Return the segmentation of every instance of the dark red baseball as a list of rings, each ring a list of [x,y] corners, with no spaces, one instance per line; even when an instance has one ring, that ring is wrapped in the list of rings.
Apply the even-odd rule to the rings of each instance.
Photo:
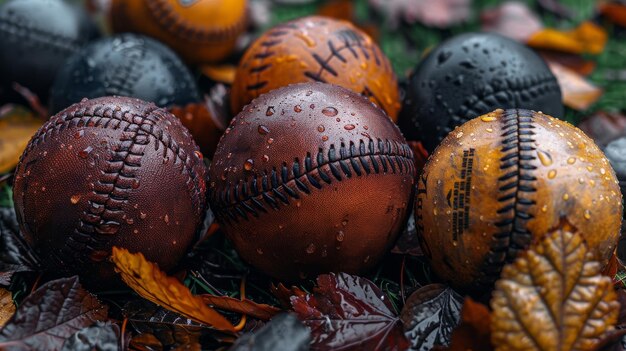
[[[148,260],[158,263],[161,269],[171,270],[197,240],[205,206],[205,167],[198,149],[190,135],[178,119],[164,109],[138,99],[119,97],[103,97],[74,104],[51,118],[33,137],[23,154],[15,174],[14,199],[17,215],[24,237],[35,249],[49,270],[61,274],[78,274],[88,286],[107,289],[117,282],[112,264],[108,260],[112,246],[124,247],[133,252],[142,252]]]
[[[279,279],[293,280],[313,276],[320,272],[339,271],[358,273],[372,267],[383,256],[405,222],[413,190],[415,170],[412,151],[399,130],[384,112],[364,97],[342,87],[320,83],[302,83],[274,90],[255,99],[236,116],[220,141],[210,169],[209,201],[216,217],[242,258],[264,272]]]

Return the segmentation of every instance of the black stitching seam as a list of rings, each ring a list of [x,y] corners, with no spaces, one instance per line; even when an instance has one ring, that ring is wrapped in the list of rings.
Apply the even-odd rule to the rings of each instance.
[[[261,73],[271,67],[272,63],[266,63],[264,60],[276,54],[270,49],[282,42],[278,38],[289,33],[285,29],[290,27],[283,25],[279,25],[270,31],[268,34],[272,39],[261,42],[260,44],[264,49],[262,53],[255,54],[254,58],[260,60],[259,65],[250,67],[249,72],[250,74],[255,76],[255,83],[251,84],[246,87],[247,90],[253,90],[256,97],[260,94],[259,90],[270,82],[267,80],[261,80]]]
[[[55,259],[65,261],[78,259],[73,252],[84,245],[95,251],[103,248],[110,236],[117,232],[119,225],[115,220],[117,215],[121,214],[121,207],[127,200],[135,178],[134,170],[138,168],[146,146],[150,143],[150,136],[156,140],[155,151],[163,145],[163,158],[167,157],[168,150],[174,154],[174,164],[181,163],[181,173],[187,173],[187,189],[192,198],[193,205],[198,215],[204,201],[199,184],[200,179],[194,170],[192,158],[162,129],[153,124],[157,121],[164,118],[163,111],[155,106],[148,109],[140,116],[127,111],[99,106],[92,106],[88,109],[84,108],[55,117],[35,135],[24,155],[28,153],[32,148],[65,129],[83,127],[121,129],[126,133],[133,133],[132,136],[122,136],[120,148],[114,153],[106,171],[102,171],[100,179],[94,185],[95,201],[90,201],[90,207],[81,216],[79,227],[67,239],[61,253],[55,253]],[[103,234],[99,238],[92,234]]]
[[[473,94],[468,97],[452,116],[447,126],[442,129],[441,139],[450,132],[458,125],[462,124],[470,119],[492,110],[500,106],[514,102],[515,106],[519,106],[533,98],[535,98],[548,92],[558,90],[558,84],[551,72],[546,74],[520,78],[512,78],[504,80],[500,79],[494,79],[491,83],[475,89]]]
[[[241,20],[230,26],[215,28],[196,26],[186,23],[186,20],[178,14],[167,0],[145,0],[144,2],[157,21],[167,30],[173,34],[194,42],[205,43],[215,43],[236,38],[239,33],[245,28],[247,20],[245,13]],[[207,25],[211,25],[209,22]]]
[[[273,209],[277,210],[281,204],[289,206],[289,199],[299,199],[302,194],[310,194],[313,188],[321,189],[326,184],[330,184],[334,181],[341,181],[345,178],[358,177],[371,174],[389,173],[415,175],[413,153],[410,147],[406,144],[388,140],[361,139],[357,142],[351,141],[347,144],[343,142],[337,148],[334,143],[326,150],[319,148],[317,154],[313,156],[309,151],[303,159],[295,158],[290,165],[284,161],[281,166],[255,174],[252,178],[238,181],[234,186],[230,184],[221,189],[210,189],[209,196],[216,216],[228,222],[237,222],[241,219],[248,219],[248,214],[257,217],[263,212]]]
[[[133,84],[137,82],[141,77],[141,72],[137,70],[142,59],[145,55],[145,45],[135,45],[129,48],[125,48],[121,51],[126,58],[126,64],[119,66],[115,69],[110,71],[112,75],[106,77],[105,87],[107,85],[107,93],[110,95],[133,96]]]
[[[503,155],[500,161],[500,170],[503,174],[498,180],[500,196],[497,200],[500,204],[497,214],[502,216],[501,220],[495,223],[499,233],[493,235],[489,253],[481,270],[482,274],[478,281],[479,284],[490,285],[498,278],[504,264],[512,262],[519,252],[527,248],[531,240],[531,234],[527,228],[527,222],[534,217],[531,213],[532,207],[536,205],[536,201],[529,198],[536,193],[535,183],[538,179],[533,175],[538,166],[532,165],[537,158],[534,135],[533,112],[528,110],[518,109],[506,110],[501,117],[502,129],[502,150]]]
[[[0,32],[2,35],[13,36],[19,39],[28,39],[42,47],[48,47],[54,50],[58,50],[66,52],[76,52],[81,46],[81,41],[55,33],[48,32],[35,27],[18,22],[7,16],[0,16]]]

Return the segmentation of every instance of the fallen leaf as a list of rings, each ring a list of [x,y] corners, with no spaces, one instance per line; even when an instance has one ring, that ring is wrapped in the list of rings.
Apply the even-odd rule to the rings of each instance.
[[[555,75],[562,92],[563,103],[570,108],[578,110],[586,110],[601,97],[603,93],[601,89],[595,86],[580,75],[573,71],[556,62],[547,61],[549,67],[553,74]]]
[[[205,101],[200,103],[193,103],[183,106],[174,106],[170,107],[170,112],[180,119],[183,124],[189,131],[205,157],[212,158],[222,134],[225,129],[222,122],[216,116],[216,112],[212,113]]]
[[[598,146],[603,149],[612,141],[622,137],[626,136],[626,116],[620,113],[615,112],[597,111],[594,114],[583,119],[577,127],[581,129],[586,134],[593,139]]]
[[[10,291],[0,287],[0,327],[3,327],[14,314],[16,310],[15,305],[12,298],[12,294]]]
[[[430,350],[437,345],[448,346],[452,333],[459,321],[463,299],[458,293],[442,284],[430,284],[418,289],[408,298],[400,315],[401,320],[404,326],[404,332],[411,345],[411,350]]]
[[[84,328],[78,331],[65,341],[61,350],[62,351],[90,351],[94,350],[109,351],[113,351],[120,350],[120,331],[118,326],[110,323],[99,322],[95,325]]]
[[[111,259],[114,263],[124,282],[142,297],[152,302],[182,315],[193,320],[213,327],[221,331],[234,332],[235,328],[226,318],[213,309],[204,304],[203,299],[199,296],[192,295],[188,288],[174,278],[168,276],[160,270],[157,265],[147,261],[141,253],[134,254],[125,249],[113,247]]]
[[[550,232],[538,242],[531,245],[530,249],[521,255],[511,264],[505,266],[500,279],[496,284],[491,303],[492,311],[492,341],[496,350],[593,350],[606,332],[612,331],[617,320],[620,306],[616,299],[616,295],[611,279],[601,274],[601,267],[587,247],[582,236],[566,220],[562,220],[558,228]]]
[[[0,113],[0,174],[11,171],[17,164],[22,154],[30,139],[41,126],[44,121],[38,119],[31,113],[23,108],[14,106],[2,108],[2,113]]]
[[[332,1],[328,1],[320,6],[317,11],[318,15],[349,21],[353,21],[354,17],[355,9],[355,3],[351,0],[334,0]]]
[[[419,22],[425,25],[440,28],[445,28],[459,24],[469,19],[471,12],[471,0],[440,0],[436,1],[424,0],[369,0],[370,6],[375,10],[384,14],[387,18],[388,23],[393,27],[398,26],[402,21],[411,24]]]
[[[564,53],[555,51],[545,50],[539,50],[538,52],[542,58],[546,61],[550,61],[558,63],[572,70],[581,75],[586,76],[590,75],[595,69],[598,64],[593,60],[586,59],[580,55]]]
[[[487,306],[477,302],[466,296],[461,312],[461,318],[459,326],[453,331],[450,344],[449,351],[462,351],[473,350],[488,351],[493,349],[491,342],[491,317]]]
[[[266,321],[270,319],[277,314],[281,312],[281,310],[273,306],[265,304],[259,304],[248,299],[242,299],[244,300],[237,299],[227,296],[218,296],[207,294],[201,295],[205,303],[216,308],[243,314]]]
[[[100,303],[95,297],[81,287],[77,276],[64,278],[48,282],[26,297],[19,307],[14,315],[0,331],[0,350],[59,350],[67,338],[83,328],[90,326],[95,322],[105,320],[108,308]]]
[[[305,296],[292,296],[291,301],[293,308],[300,320],[311,329],[312,338],[311,349],[316,350],[336,349],[341,350],[376,350],[384,348],[386,350],[405,350],[410,346],[402,331],[402,325],[389,300],[379,288],[367,279],[343,273],[318,275],[317,284],[312,293]]]
[[[568,31],[562,31],[551,28],[545,28],[533,34],[526,43],[531,47],[538,49],[542,49],[560,51],[573,54],[581,54],[586,53],[599,55],[603,51],[608,38],[607,33],[599,26],[591,22],[586,21],[582,23],[575,29]]]
[[[600,9],[599,10],[600,14],[612,22],[616,24],[621,26],[626,27],[626,4],[618,2],[611,2],[605,3],[600,5]]]
[[[414,153],[415,168],[419,175],[422,171],[424,166],[428,159],[428,152],[420,141],[408,141],[409,146],[410,146]]]
[[[130,350],[147,351],[164,350],[164,345],[159,341],[157,337],[149,333],[143,333],[133,337],[130,341],[129,346]],[[199,343],[197,347],[193,346],[189,348],[189,351],[195,350],[200,351],[200,347]]]
[[[32,271],[38,270],[39,264],[34,252],[19,234],[19,227],[16,217],[15,212],[13,208],[0,208],[0,273],[0,285],[9,285],[12,274],[17,272]]]
[[[535,33],[543,29],[543,25],[538,17],[525,3],[517,1],[508,1],[496,7],[485,10],[481,13],[480,17],[483,31],[497,33],[508,37],[520,42],[524,43]]]
[[[606,276],[612,278],[610,279],[614,279],[618,271],[620,265],[617,259],[617,257],[615,253],[613,253],[613,254],[609,260],[608,264],[603,269],[601,273]]]
[[[272,351],[276,350],[287,351],[308,351],[311,340],[311,332],[292,314],[285,313],[275,317],[268,323],[257,331],[245,334],[238,339],[228,351]]]
[[[270,287],[271,292],[279,301],[284,308],[291,308],[291,297],[294,296],[301,297],[305,297],[306,293],[296,286],[292,286],[292,287],[288,289],[281,283],[277,286],[272,283]]]

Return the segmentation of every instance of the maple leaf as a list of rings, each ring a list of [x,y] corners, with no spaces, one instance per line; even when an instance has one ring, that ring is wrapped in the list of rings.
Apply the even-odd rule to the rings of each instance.
[[[448,346],[452,332],[459,322],[461,307],[463,302],[462,297],[453,290],[441,284],[431,284],[418,289],[408,298],[402,311],[400,317],[404,325],[404,331],[411,344],[411,350],[430,350],[436,345],[441,345]]]
[[[316,350],[377,350],[383,347],[387,350],[406,350],[409,345],[404,335],[401,322],[394,312],[389,300],[377,286],[367,279],[343,273],[318,275],[317,284],[312,293],[305,296],[292,296],[291,301],[294,310],[303,323],[311,328],[312,338],[311,349]]]
[[[308,351],[311,338],[310,331],[292,314],[285,313],[277,316],[264,326],[257,331],[250,333],[244,335],[237,340],[230,349],[230,351],[272,351],[276,350],[287,351]]]
[[[547,60],[547,63],[550,69],[555,76],[561,89],[563,97],[562,97],[564,105],[577,110],[586,110],[602,96],[602,90],[594,85],[579,74],[572,70],[554,61]]]
[[[562,220],[558,228],[550,232],[538,242],[532,245],[529,250],[522,254],[511,264],[504,267],[501,278],[497,283],[491,302],[492,312],[492,341],[496,350],[590,350],[595,348],[605,334],[613,330],[618,317],[620,307],[610,278],[602,275],[600,263],[593,260],[593,255],[586,245],[582,236],[566,220]]]
[[[44,122],[37,118],[31,113],[23,108],[8,105],[0,109],[0,173],[5,173],[13,169],[17,164],[22,154],[30,139],[41,126]]]
[[[473,350],[488,351],[493,349],[490,341],[491,329],[491,317],[487,306],[476,302],[469,297],[466,297],[461,311],[461,319],[459,325],[452,333],[450,345],[448,351],[462,351]]]
[[[235,332],[235,327],[223,316],[205,304],[202,297],[193,295],[186,286],[176,279],[165,274],[154,263],[148,262],[141,253],[132,254],[124,248],[113,247],[111,258],[120,274],[123,281],[142,297],[152,302],[200,323],[208,325],[222,331]]]
[[[79,285],[78,276],[68,278],[64,278],[48,282],[26,297],[13,316],[0,331],[0,350],[59,350],[65,341],[77,331],[91,325],[95,322],[106,320],[108,308],[100,303],[96,298]]]
[[[4,326],[7,322],[14,314],[16,310],[15,305],[12,299],[12,293],[6,289],[0,288],[0,327]]]

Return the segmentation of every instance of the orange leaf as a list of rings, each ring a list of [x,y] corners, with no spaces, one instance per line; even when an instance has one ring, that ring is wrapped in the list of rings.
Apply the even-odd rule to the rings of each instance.
[[[238,313],[245,314],[265,321],[270,319],[277,314],[281,312],[281,310],[273,306],[265,304],[259,304],[247,299],[241,300],[226,296],[218,296],[207,294],[200,295],[206,304],[211,305],[216,308]]]
[[[586,53],[595,54],[600,54],[604,49],[608,37],[606,32],[599,26],[591,22],[585,21],[573,30],[567,31],[562,31],[550,28],[543,29],[533,34],[527,41],[527,45],[537,49],[544,49],[562,51],[567,53],[578,54]]]
[[[15,314],[16,309],[15,305],[13,301],[11,292],[3,288],[0,288],[0,327],[4,326],[9,319]]]
[[[193,295],[182,283],[160,271],[157,265],[147,261],[141,253],[134,254],[123,248],[113,247],[111,258],[116,267],[116,271],[120,274],[123,281],[142,297],[165,308],[180,314],[199,323],[211,326],[222,331],[234,332],[235,328],[228,320],[216,311],[205,304],[202,297]]]
[[[228,84],[232,84],[235,78],[236,68],[234,65],[227,65],[205,65],[200,67],[201,72],[212,80]]]
[[[2,109],[0,113],[0,173],[8,172],[16,166],[20,157],[33,134],[36,132],[43,123],[43,121],[37,118],[30,112],[22,108],[10,106]]]
[[[548,65],[552,72],[556,77],[561,89],[563,97],[563,103],[569,107],[578,110],[585,110],[588,108],[600,98],[602,94],[602,90],[583,78],[583,77],[572,70],[558,63],[551,61],[547,61]]]
[[[612,22],[621,26],[626,27],[626,5],[618,3],[605,3],[600,8],[600,13]]]
[[[490,342],[491,329],[491,317],[488,308],[484,305],[476,302],[470,298],[466,297],[461,313],[461,320],[458,327],[454,331],[451,338],[451,343],[448,350],[453,351],[480,350],[482,351],[493,350]]]
[[[271,293],[278,299],[282,306],[286,308],[291,308],[291,296],[301,297],[305,297],[307,294],[299,288],[295,286],[293,286],[289,289],[285,287],[281,282],[277,287],[273,283],[270,288]]]

